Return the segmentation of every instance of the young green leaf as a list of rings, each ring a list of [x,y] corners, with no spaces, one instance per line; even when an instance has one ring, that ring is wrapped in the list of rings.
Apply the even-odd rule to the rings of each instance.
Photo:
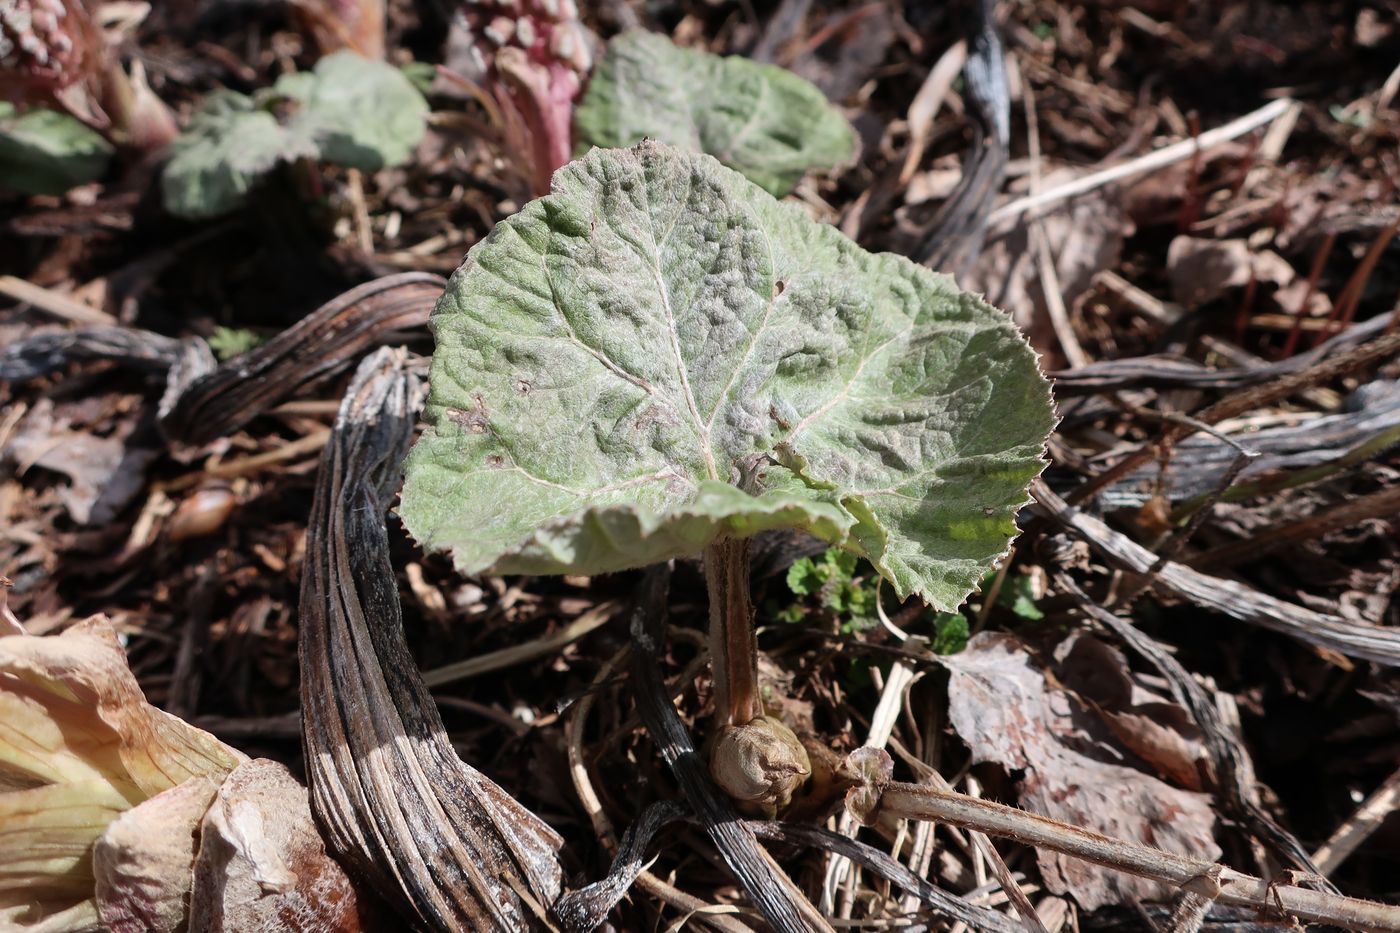
[[[224,89],[208,95],[181,135],[170,146],[171,157],[162,177],[162,197],[165,208],[174,214],[189,217],[212,217],[237,208],[257,181],[278,162],[317,154],[312,139],[280,125],[272,113],[258,107],[250,97]]]
[[[1008,608],[1016,615],[1028,621],[1038,621],[1044,619],[1046,615],[1036,605],[1033,582],[1029,574],[1014,575],[1006,581],[999,595],[998,603]]]
[[[262,338],[253,330],[218,326],[208,338],[207,343],[218,359],[222,362],[251,351],[262,343]]]
[[[789,589],[796,595],[809,595],[819,592],[829,576],[829,568],[822,564],[816,563],[813,558],[806,556],[799,558],[790,565],[786,578]]]
[[[660,34],[634,30],[612,39],[600,61],[574,119],[580,147],[625,147],[648,138],[711,154],[779,198],[788,193],[809,169],[836,167],[854,160],[857,141],[852,127],[815,86],[780,67],[678,47]]]
[[[970,636],[970,629],[966,618],[958,613],[941,612],[936,614],[933,620],[934,635],[929,647],[935,654],[942,655],[956,654],[965,649]]]
[[[820,595],[823,606],[844,618],[841,630],[849,632],[863,630],[873,625],[877,612],[878,593],[875,584],[869,579],[856,580],[855,575],[859,560],[855,553],[836,547],[826,549],[819,559],[808,557],[799,558],[788,568],[787,581],[789,589],[796,595]],[[800,621],[805,614],[800,604],[795,604],[779,614],[779,618],[788,621]]]
[[[792,205],[783,204],[707,156],[648,142],[629,150],[597,150],[556,173],[552,194],[529,204],[471,250],[433,314],[436,341],[426,430],[410,456],[401,510],[410,529],[428,549],[450,549],[465,572],[601,573],[696,553],[720,536],[747,536],[769,528],[799,528],[868,558],[901,598],[915,592],[936,607],[954,609],[1008,545],[1029,481],[1038,474],[1054,411],[1033,353],[1006,315],[942,277],[893,254],[870,254]]]
[[[101,136],[72,117],[52,110],[33,109],[19,115],[12,104],[0,102],[0,188],[27,195],[40,194],[60,195],[74,187],[98,180],[105,172],[114,149]]]
[[[428,104],[403,71],[382,61],[373,61],[346,50],[322,58],[312,71],[282,77],[273,90],[298,102],[299,107],[288,123],[289,130],[314,140],[322,158],[331,163],[370,172],[408,161],[425,133]]]

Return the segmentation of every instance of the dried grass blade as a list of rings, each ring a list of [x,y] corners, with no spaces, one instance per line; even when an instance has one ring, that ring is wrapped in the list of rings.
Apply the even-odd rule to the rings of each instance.
[[[669,824],[684,818],[687,810],[675,801],[659,801],[650,805],[626,831],[607,877],[561,897],[554,907],[554,916],[567,931],[591,931],[601,924],[646,867],[645,852],[654,836]]]
[[[44,332],[10,343],[0,353],[0,381],[22,382],[38,378],[74,362],[88,360],[107,360],[133,369],[165,372],[181,354],[181,341],[149,331],[115,326],[82,329]]]
[[[1280,632],[1310,645],[1391,667],[1400,667],[1400,630],[1353,623],[1274,598],[1235,581],[1210,576],[1173,561],[1160,562],[1157,555],[1092,516],[1067,504],[1038,479],[1032,486],[1032,493],[1041,511],[1075,532],[1095,549],[1121,567],[1137,574],[1155,573],[1152,584],[1197,605],[1244,622]]]
[[[806,847],[819,848],[836,853],[859,864],[866,870],[908,891],[925,904],[930,915],[950,923],[964,923],[973,929],[993,933],[1015,933],[1025,928],[1015,920],[988,908],[974,905],[957,896],[941,890],[880,850],[836,832],[817,826],[769,821],[749,823],[760,838]]]

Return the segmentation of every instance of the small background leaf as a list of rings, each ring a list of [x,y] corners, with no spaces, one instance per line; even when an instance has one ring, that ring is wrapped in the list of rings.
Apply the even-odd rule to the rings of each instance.
[[[347,50],[320,59],[313,72],[286,76],[277,82],[276,91],[300,102],[300,108],[289,121],[290,129],[314,139],[322,158],[330,163],[371,172],[407,161],[426,131],[427,102],[403,71],[381,61],[371,61]]]
[[[104,175],[113,152],[111,145],[98,134],[68,115],[45,109],[35,109],[19,114],[11,104],[0,102],[0,189],[7,189],[23,195],[60,195],[74,187],[96,181]]]
[[[624,148],[648,138],[711,154],[776,196],[784,196],[810,169],[835,167],[853,160],[857,141],[852,127],[815,86],[780,67],[678,47],[660,34],[634,30],[612,39],[600,61],[574,119],[581,147]]]
[[[371,61],[347,50],[320,59],[314,71],[283,76],[272,89],[266,89],[253,98],[227,90],[212,93],[171,148],[172,156],[163,176],[163,204],[174,214],[189,217],[212,217],[237,208],[257,181],[280,162],[310,157],[369,172],[407,161],[426,131],[427,102],[402,71],[381,61]],[[281,124],[269,107],[289,99],[296,110]]]
[[[930,648],[935,654],[942,655],[957,654],[965,649],[969,640],[970,630],[966,617],[957,613],[936,613],[932,622],[934,633]]]
[[[239,206],[259,178],[279,162],[317,154],[311,139],[281,126],[271,112],[259,108],[250,97],[230,91],[217,91],[208,96],[185,130],[171,145],[171,157],[162,177],[163,203],[167,210],[182,217],[215,217]]]

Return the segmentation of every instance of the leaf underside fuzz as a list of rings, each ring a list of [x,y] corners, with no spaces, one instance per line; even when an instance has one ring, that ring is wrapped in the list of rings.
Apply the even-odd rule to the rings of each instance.
[[[942,277],[893,254],[871,254],[707,157],[648,141],[630,150],[597,150],[555,173],[552,195],[532,202],[470,251],[431,319],[437,341],[424,434],[410,455],[401,511],[410,530],[429,549],[450,550],[464,572],[600,574],[696,553],[721,535],[746,536],[771,528],[803,529],[869,558],[902,597],[914,593],[941,609],[955,608],[1008,546],[1028,482],[1038,474],[1054,411],[1034,354],[1006,315]]]
[[[789,193],[808,170],[841,166],[854,160],[857,146],[853,128],[815,85],[778,66],[761,64],[739,56],[724,57],[675,45],[662,35],[634,30],[611,40],[574,118],[581,149],[630,146],[648,138],[712,155],[778,197]]]

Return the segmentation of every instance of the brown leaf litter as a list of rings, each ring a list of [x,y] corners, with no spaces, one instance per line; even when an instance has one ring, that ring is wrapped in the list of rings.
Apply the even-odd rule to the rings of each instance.
[[[1215,818],[1209,795],[1181,789],[1126,764],[1126,756],[1096,729],[1082,699],[1065,689],[1056,687],[1034,663],[1026,647],[1009,633],[983,633],[974,638],[963,653],[943,659],[950,672],[949,716],[959,735],[970,745],[974,762],[991,762],[1021,776],[1018,786],[1021,805],[1028,810],[1108,835],[1207,860],[1217,859],[1221,851],[1212,837]],[[1169,899],[1173,893],[1158,883],[1131,877],[1045,850],[1037,850],[1037,860],[1051,892],[1072,895],[1084,910],[1133,901]]]

